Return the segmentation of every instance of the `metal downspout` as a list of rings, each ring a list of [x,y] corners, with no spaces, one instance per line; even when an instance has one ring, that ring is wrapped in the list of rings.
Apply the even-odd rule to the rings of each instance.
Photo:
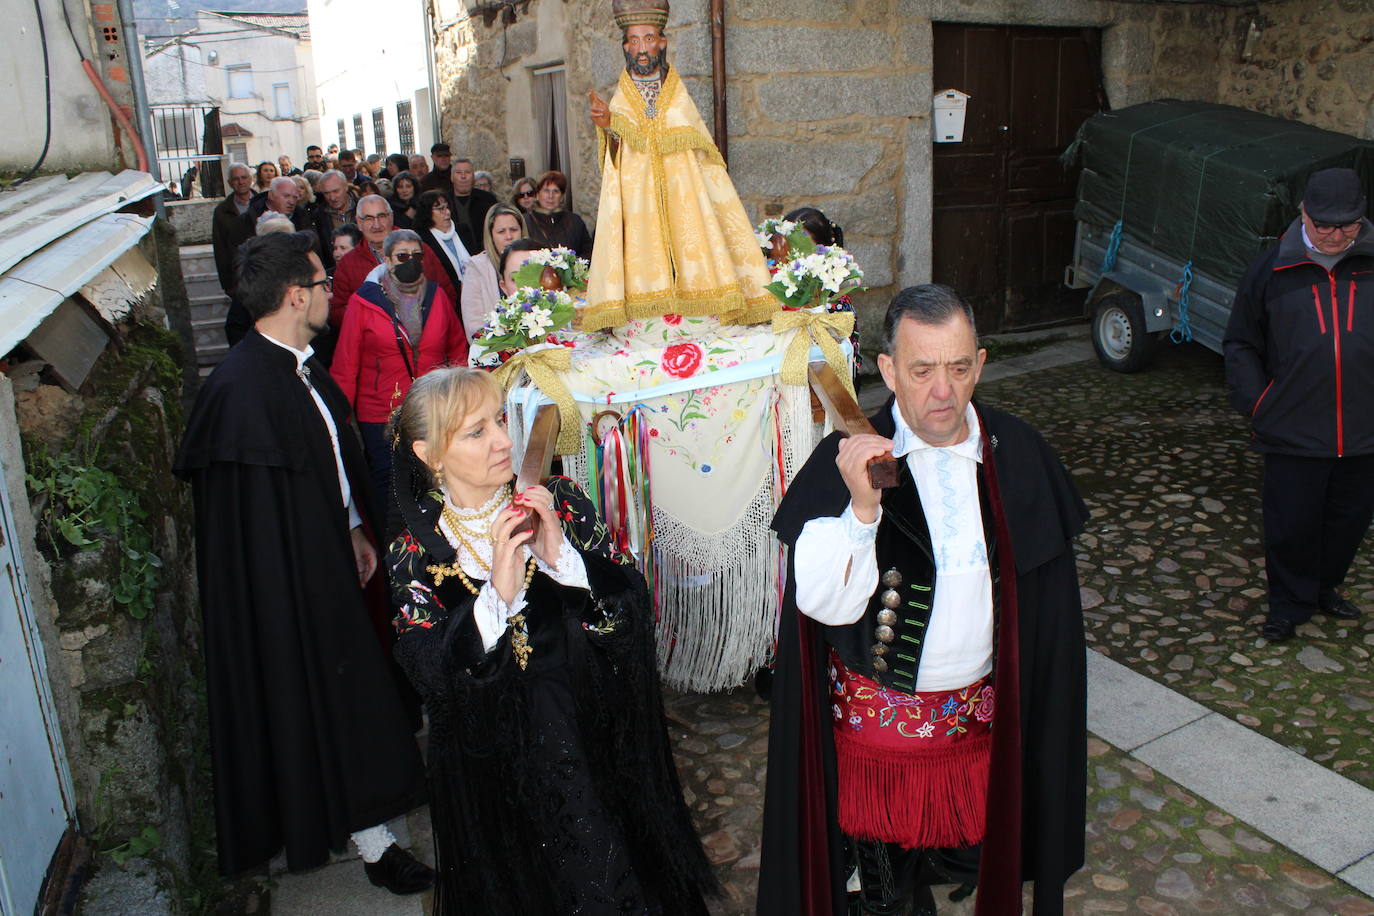
[[[118,0],[117,7],[134,104],[134,118],[148,153],[148,169],[154,178],[161,181],[160,168],[157,158],[143,67],[143,59],[132,0]]]
[[[430,0],[421,0],[420,7],[423,20],[427,80],[429,90],[428,94],[429,116],[431,124],[431,144],[447,140],[441,133],[440,112],[434,50],[435,35],[433,29]],[[425,154],[429,151],[416,149],[416,152]]]
[[[726,31],[724,9],[724,0],[710,0],[710,26],[712,50],[713,110],[713,131],[715,143],[723,159],[728,160],[727,108],[725,43]]]

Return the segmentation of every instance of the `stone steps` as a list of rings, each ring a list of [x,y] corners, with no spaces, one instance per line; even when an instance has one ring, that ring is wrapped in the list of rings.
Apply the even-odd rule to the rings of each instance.
[[[220,287],[212,245],[187,245],[180,248],[180,259],[190,311],[193,338],[195,342],[199,372],[204,377],[217,365],[229,349],[224,337],[223,326],[229,305],[229,300]]]

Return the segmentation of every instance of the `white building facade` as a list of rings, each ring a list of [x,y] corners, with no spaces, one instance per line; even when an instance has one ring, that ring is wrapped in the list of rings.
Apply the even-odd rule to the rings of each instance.
[[[403,0],[380,6],[372,0],[310,0],[308,5],[319,106],[319,129],[312,139],[321,145],[364,150],[365,154],[426,153],[435,140],[429,75],[425,12],[422,0]]]
[[[302,14],[200,12],[195,30],[147,50],[145,70],[159,159],[186,166],[185,157],[193,155],[204,142],[203,108],[218,107],[224,154],[229,162],[253,164],[285,154],[298,164],[304,161],[306,145],[316,142],[319,132],[314,66],[308,17]]]

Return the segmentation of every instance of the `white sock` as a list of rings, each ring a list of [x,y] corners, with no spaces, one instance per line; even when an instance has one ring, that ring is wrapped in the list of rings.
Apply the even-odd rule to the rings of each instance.
[[[376,863],[383,855],[388,847],[397,840],[385,824],[381,824],[351,834],[351,838],[358,850],[359,854],[365,863]]]

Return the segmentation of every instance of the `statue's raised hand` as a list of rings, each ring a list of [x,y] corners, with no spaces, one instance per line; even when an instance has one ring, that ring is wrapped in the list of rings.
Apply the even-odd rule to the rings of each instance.
[[[588,93],[590,117],[594,124],[603,129],[609,129],[611,121],[609,108],[606,102],[594,91]]]

